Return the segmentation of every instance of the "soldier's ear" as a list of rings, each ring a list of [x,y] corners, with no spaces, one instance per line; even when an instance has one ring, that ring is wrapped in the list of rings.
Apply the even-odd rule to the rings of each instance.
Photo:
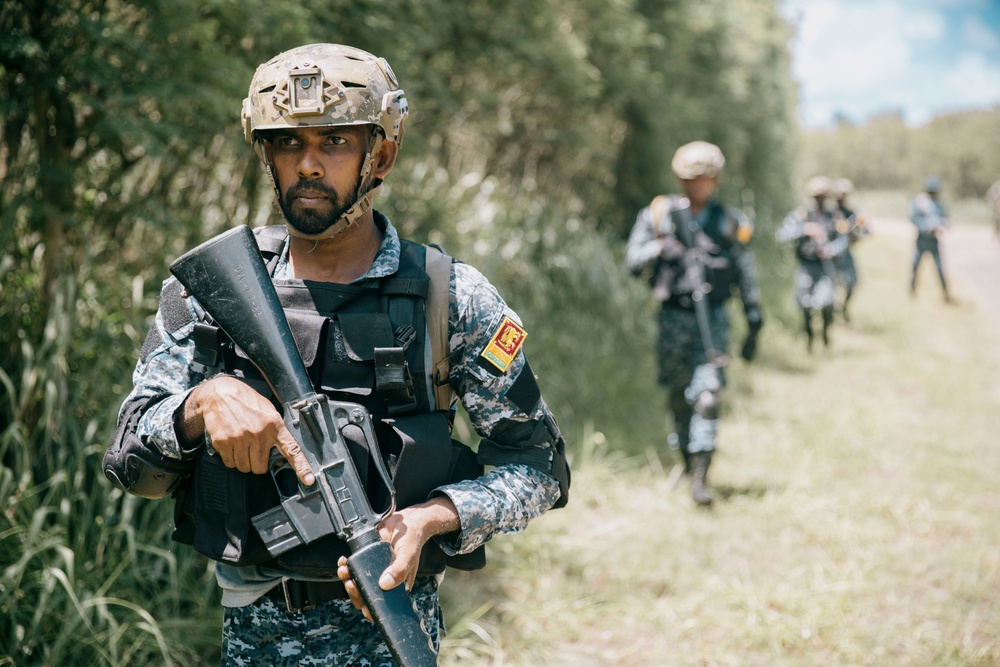
[[[378,152],[374,157],[373,177],[383,179],[390,173],[394,166],[398,153],[398,145],[395,141],[382,141]]]

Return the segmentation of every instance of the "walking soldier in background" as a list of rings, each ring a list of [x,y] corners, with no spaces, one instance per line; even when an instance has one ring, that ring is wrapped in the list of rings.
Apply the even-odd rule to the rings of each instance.
[[[994,231],[999,241],[1000,239],[1000,180],[993,183],[987,191],[986,198],[990,205],[992,210],[994,226]]]
[[[282,53],[258,68],[243,108],[243,129],[272,182],[286,224],[258,229],[249,239],[258,267],[257,281],[241,262],[223,279],[243,281],[236,297],[271,284],[303,368],[297,387],[315,388],[316,406],[350,406],[343,421],[308,421],[310,436],[300,425],[301,404],[281,404],[281,383],[256,366],[261,351],[235,342],[236,334],[211,307],[188,294],[174,278],[165,281],[156,318],[145,343],[104,462],[105,473],[118,487],[150,499],[173,493],[177,499],[175,538],[213,559],[224,606],[223,655],[224,665],[433,664],[444,625],[436,591],[446,565],[472,569],[483,566],[483,544],[497,534],[517,532],[551,507],[566,504],[569,478],[564,441],[521,348],[527,334],[517,317],[480,272],[433,249],[400,238],[388,218],[371,206],[376,190],[394,167],[409,106],[387,62],[364,51],[334,44],[311,44]],[[298,528],[288,498],[301,498],[318,487],[337,520],[358,522],[357,506],[380,507],[362,544],[337,532],[285,549]],[[404,589],[413,597],[407,603],[424,638],[420,662],[398,657],[373,600]],[[450,439],[458,399],[482,440],[476,453]],[[352,562],[360,549],[391,543],[388,567],[371,568],[361,580]],[[313,467],[314,439],[324,445],[318,459],[331,459],[327,446],[345,445],[350,454],[335,471]],[[227,233],[189,253],[170,268],[180,279],[185,260],[231,236]],[[262,300],[251,300],[242,316],[251,322],[264,312]],[[337,424],[325,438],[316,423]],[[292,468],[279,485],[275,470]]]
[[[916,249],[912,267],[912,274],[910,286],[911,295],[916,295],[916,290],[919,265],[925,253],[930,253],[934,262],[946,302],[951,303],[951,298],[944,272],[940,250],[939,239],[950,223],[940,198],[940,181],[934,176],[929,176],[925,181],[925,191],[917,195],[911,203],[910,218],[917,230]]]
[[[776,234],[777,241],[785,243],[795,242],[798,264],[795,274],[795,300],[803,315],[804,328],[807,338],[807,349],[812,352],[814,339],[813,311],[818,310],[822,313],[822,338],[825,345],[829,346],[829,330],[833,320],[837,278],[836,263],[849,246],[849,237],[837,231],[832,212],[826,209],[825,202],[832,189],[830,179],[824,176],[815,176],[806,183],[807,194],[814,200],[809,208],[800,208],[793,211],[786,217]]]
[[[716,446],[721,394],[724,385],[730,329],[725,305],[735,287],[739,291],[748,325],[748,335],[742,347],[742,358],[752,361],[762,323],[759,288],[753,257],[747,245],[752,234],[752,223],[738,210],[725,208],[714,196],[725,160],[720,148],[699,140],[678,148],[671,164],[686,196],[659,196],[639,212],[626,247],[626,266],[635,275],[645,275],[652,285],[654,298],[661,303],[659,314],[659,382],[667,388],[669,407],[673,415],[678,444],[691,479],[692,499],[700,505],[710,505],[713,497],[707,486],[707,473]]]
[[[855,259],[852,252],[852,245],[870,233],[866,218],[860,213],[849,208],[847,201],[848,196],[853,192],[853,184],[849,179],[840,178],[833,182],[832,192],[835,202],[835,207],[832,212],[834,224],[837,232],[848,237],[848,245],[845,251],[836,257],[834,261],[834,266],[837,271],[839,280],[843,284],[845,291],[841,309],[845,321],[850,321],[849,304],[858,283],[858,274]]]

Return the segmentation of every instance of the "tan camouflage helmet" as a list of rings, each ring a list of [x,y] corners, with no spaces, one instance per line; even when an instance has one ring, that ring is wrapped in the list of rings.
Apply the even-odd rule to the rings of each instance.
[[[258,67],[243,105],[242,119],[246,141],[256,143],[258,131],[285,128],[360,125],[372,124],[381,128],[385,138],[402,143],[403,124],[408,114],[408,104],[391,68],[385,59],[349,46],[319,43],[301,46],[282,53]]]
[[[671,165],[673,171],[677,177],[683,180],[688,180],[703,176],[718,178],[725,163],[725,159],[719,147],[713,144],[702,141],[695,141],[684,145],[677,149],[672,160]]]
[[[832,185],[831,181],[827,176],[817,175],[809,179],[806,183],[805,187],[807,195],[811,197],[827,196],[831,193]]]
[[[843,199],[852,193],[854,189],[853,182],[846,178],[838,178],[833,183],[831,193],[836,199]]]
[[[305,45],[283,52],[257,68],[242,109],[242,123],[245,137],[263,163],[277,195],[281,196],[261,132],[289,128],[373,125],[381,130],[363,161],[354,205],[330,229],[315,235],[305,234],[289,225],[289,233],[307,238],[330,238],[342,232],[371,208],[373,194],[381,182],[370,178],[374,155],[378,153],[382,140],[390,140],[401,146],[408,109],[407,101],[387,60],[356,48],[337,44],[318,43]]]

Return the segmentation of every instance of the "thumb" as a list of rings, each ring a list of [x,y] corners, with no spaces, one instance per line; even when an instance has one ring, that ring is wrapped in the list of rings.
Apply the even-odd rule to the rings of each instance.
[[[390,590],[396,587],[406,579],[406,567],[399,563],[399,559],[394,558],[393,562],[385,569],[379,579],[379,587],[383,590]]]

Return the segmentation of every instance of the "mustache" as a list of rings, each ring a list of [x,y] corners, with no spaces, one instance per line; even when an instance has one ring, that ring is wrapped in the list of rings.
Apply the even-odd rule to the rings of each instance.
[[[314,181],[300,180],[288,188],[285,194],[286,200],[290,200],[303,193],[318,194],[329,198],[335,202],[339,201],[339,196],[335,189],[325,184]]]

